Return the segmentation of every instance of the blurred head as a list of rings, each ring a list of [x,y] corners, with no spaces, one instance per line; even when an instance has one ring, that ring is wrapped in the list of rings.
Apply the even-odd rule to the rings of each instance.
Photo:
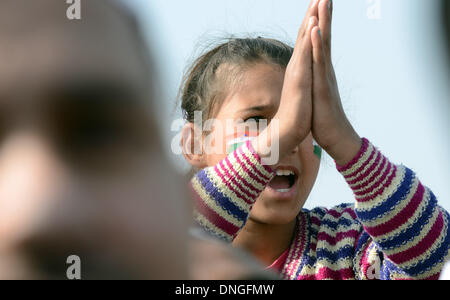
[[[151,102],[157,97],[155,72],[143,39],[133,16],[115,2],[103,0],[82,2],[82,20],[68,20],[65,13],[69,5],[59,0],[2,0],[0,4],[0,278],[64,278],[66,274],[66,258],[72,254],[81,257],[84,278],[185,278],[185,233],[187,216],[179,187],[184,186],[173,173],[163,154]]]
[[[254,124],[266,119],[269,124],[279,109],[285,71],[293,52],[292,48],[276,40],[258,38],[256,39],[232,39],[208,52],[196,60],[188,72],[181,91],[182,107],[187,123],[183,130],[182,141],[185,158],[195,170],[215,165],[226,157],[228,153],[229,136],[234,137],[236,132],[242,132],[242,127],[255,128]],[[250,214],[250,219],[265,224],[281,225],[293,222],[303,206],[311,190],[317,176],[320,159],[314,155],[313,140],[311,134],[303,143],[293,150],[291,154],[281,161],[277,170],[277,175],[257,200]],[[201,142],[193,132],[206,124],[211,119],[215,119],[208,131],[202,130]],[[194,120],[195,112],[202,112],[204,123],[200,124]],[[204,151],[194,152],[195,144],[200,144]],[[213,145],[214,151],[205,150],[209,145]],[[262,127],[256,127],[256,136]]]

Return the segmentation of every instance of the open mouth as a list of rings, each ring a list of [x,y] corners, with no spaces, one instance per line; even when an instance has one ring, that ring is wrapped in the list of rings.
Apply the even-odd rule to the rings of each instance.
[[[279,193],[286,193],[290,192],[296,183],[298,179],[298,172],[295,168],[287,167],[281,167],[276,170],[276,175],[269,184],[268,187],[275,191]]]

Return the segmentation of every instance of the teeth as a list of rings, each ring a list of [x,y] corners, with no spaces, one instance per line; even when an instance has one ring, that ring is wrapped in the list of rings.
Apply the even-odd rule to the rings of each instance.
[[[296,174],[292,171],[288,170],[277,170],[276,173],[277,176],[287,176],[294,175]]]
[[[290,191],[290,189],[277,189],[276,191],[280,193],[286,193]]]

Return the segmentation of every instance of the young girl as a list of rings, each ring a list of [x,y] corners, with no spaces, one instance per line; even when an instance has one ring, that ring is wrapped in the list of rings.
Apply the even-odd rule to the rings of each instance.
[[[293,49],[277,41],[265,39],[233,39],[200,57],[191,69],[182,90],[182,106],[188,122],[183,130],[184,157],[198,172],[190,182],[195,199],[195,221],[205,229],[218,237],[250,252],[270,269],[277,271],[286,279],[437,279],[445,262],[449,257],[448,212],[439,206],[433,193],[421,183],[410,169],[393,164],[366,139],[359,137],[344,114],[332,65],[330,45],[332,9],[331,0],[316,0],[311,2]],[[337,168],[355,194],[356,204],[343,204],[331,209],[317,208],[310,211],[302,208],[315,182],[320,162],[320,152],[314,140],[336,161]],[[205,144],[206,136],[193,133],[200,124],[194,120],[197,111],[203,112],[203,119],[215,119],[209,138],[210,144],[222,151],[206,152],[192,151],[198,143]],[[237,141],[245,144],[236,146],[236,127],[262,119],[272,121],[258,132],[248,132]],[[260,146],[278,144],[279,158],[277,163],[266,163],[269,154]],[[271,133],[275,126],[279,133],[275,138]]]

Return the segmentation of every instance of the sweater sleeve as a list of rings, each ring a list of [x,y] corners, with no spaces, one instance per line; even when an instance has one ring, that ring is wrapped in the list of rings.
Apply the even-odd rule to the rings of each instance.
[[[366,139],[363,139],[363,145],[357,156],[347,166],[337,166],[338,171],[342,174],[354,193],[356,200],[355,209],[358,219],[362,223],[365,233],[361,236],[366,241],[360,241],[360,245],[364,245],[366,256],[378,256],[381,264],[378,268],[386,274],[400,274],[405,279],[437,279],[445,263],[449,258],[449,232],[448,225],[449,215],[447,211],[438,205],[436,198],[432,191],[423,185],[412,171],[404,166],[393,164]]]
[[[257,198],[274,176],[273,170],[269,167],[262,164],[261,159],[252,147],[249,141],[216,165],[202,170],[195,175],[190,184],[194,197],[194,217],[196,222],[206,230],[221,239],[230,242],[234,239],[247,220],[250,211]]]

